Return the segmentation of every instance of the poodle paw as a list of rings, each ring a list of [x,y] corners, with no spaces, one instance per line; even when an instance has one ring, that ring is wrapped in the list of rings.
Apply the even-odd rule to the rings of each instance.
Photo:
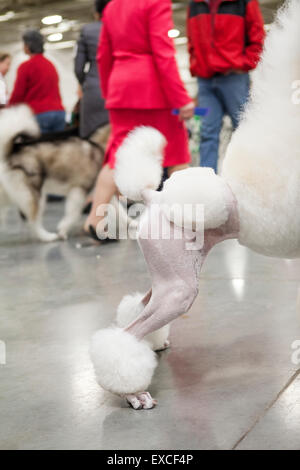
[[[138,410],[144,409],[145,410],[154,408],[157,404],[157,401],[152,398],[149,392],[140,392],[142,393],[128,395],[127,394],[125,398],[127,402],[133,409]]]

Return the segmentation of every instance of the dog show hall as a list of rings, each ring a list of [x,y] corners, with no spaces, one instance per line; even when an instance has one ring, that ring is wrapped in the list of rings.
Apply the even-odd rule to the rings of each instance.
[[[191,458],[197,450],[300,450],[300,137],[300,0],[9,0],[0,0],[0,445],[0,450],[115,450],[105,462],[141,467],[142,450],[158,454],[166,449]],[[129,450],[138,460],[126,459]]]

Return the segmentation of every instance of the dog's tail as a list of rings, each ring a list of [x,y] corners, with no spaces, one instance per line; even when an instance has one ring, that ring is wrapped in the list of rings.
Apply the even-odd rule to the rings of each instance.
[[[34,138],[40,136],[40,130],[37,122],[30,108],[25,105],[21,105],[5,109],[0,112],[0,160],[4,160],[7,159],[12,149],[14,141],[19,135],[23,135]]]
[[[115,181],[122,195],[134,201],[145,200],[145,189],[157,190],[161,182],[163,169],[162,170],[163,153],[166,142],[165,137],[157,130],[151,127],[138,127],[130,133],[117,151],[117,158],[115,172]]]

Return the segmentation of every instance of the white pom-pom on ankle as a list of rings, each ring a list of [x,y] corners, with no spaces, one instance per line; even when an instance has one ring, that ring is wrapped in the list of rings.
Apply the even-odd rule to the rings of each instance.
[[[92,360],[99,385],[109,392],[120,395],[132,394],[147,390],[150,383],[157,364],[156,356],[146,341],[139,341],[132,335],[119,328],[113,327],[100,330],[93,335],[90,348],[90,355]]]
[[[137,292],[135,294],[129,295],[124,296],[121,302],[118,307],[117,312],[117,316],[116,320],[118,327],[124,328],[128,326],[141,314],[145,307],[142,301],[145,296],[146,295],[141,293]],[[167,344],[170,331],[170,325],[166,325],[158,330],[146,336],[145,340],[150,343],[153,350],[157,351],[165,349]]]

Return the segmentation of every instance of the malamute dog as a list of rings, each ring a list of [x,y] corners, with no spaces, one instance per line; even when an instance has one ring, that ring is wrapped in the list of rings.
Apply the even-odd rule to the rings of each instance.
[[[67,139],[50,142],[37,142],[27,145],[15,144],[20,136],[35,139],[40,136],[40,130],[36,120],[29,107],[21,105],[0,111],[0,183],[11,202],[17,205],[18,209],[26,218],[34,235],[43,242],[50,242],[59,239],[66,239],[73,226],[78,222],[83,210],[87,196],[93,188],[103,160],[104,150],[108,136],[108,130],[104,129],[97,133],[94,138],[95,143],[83,140],[78,137],[72,137]],[[42,223],[42,219],[46,197],[48,193],[66,196],[65,215],[58,225],[58,233],[51,233],[45,230]]]

